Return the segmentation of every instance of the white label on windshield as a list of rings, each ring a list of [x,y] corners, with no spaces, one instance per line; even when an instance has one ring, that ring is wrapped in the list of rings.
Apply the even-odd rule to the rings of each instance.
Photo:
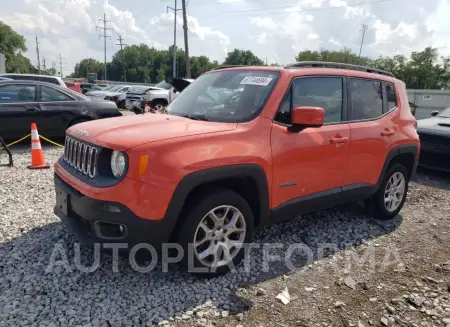
[[[246,76],[240,83],[240,84],[253,85],[267,86],[272,80],[274,78],[268,77],[264,77]]]

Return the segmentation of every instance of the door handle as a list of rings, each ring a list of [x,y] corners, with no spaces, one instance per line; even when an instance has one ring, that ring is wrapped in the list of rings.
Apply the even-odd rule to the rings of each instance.
[[[26,105],[24,106],[27,111],[38,111],[43,110],[40,104],[37,106],[28,106]]]
[[[381,136],[391,136],[397,133],[396,132],[394,129],[386,129],[385,131],[381,132]]]
[[[348,137],[333,137],[335,138],[331,138],[330,141],[331,144],[339,144],[346,143],[348,141]]]

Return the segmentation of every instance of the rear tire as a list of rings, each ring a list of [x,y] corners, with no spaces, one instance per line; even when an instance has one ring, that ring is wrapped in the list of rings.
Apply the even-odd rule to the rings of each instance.
[[[184,249],[184,254],[180,264],[191,273],[198,276],[209,277],[225,274],[242,261],[245,253],[244,248],[247,243],[252,241],[254,229],[254,218],[253,213],[247,201],[235,192],[225,189],[217,189],[206,193],[195,200],[189,208],[182,213],[183,224],[179,226],[176,238],[178,244]]]
[[[151,102],[151,107],[157,111],[162,111],[166,108],[167,104],[167,102],[163,100],[158,99]]]
[[[407,196],[409,180],[407,169],[402,164],[395,164],[388,169],[378,191],[370,198],[365,201],[365,206],[368,213],[375,218],[382,220],[388,220],[394,218],[399,213],[403,206]]]

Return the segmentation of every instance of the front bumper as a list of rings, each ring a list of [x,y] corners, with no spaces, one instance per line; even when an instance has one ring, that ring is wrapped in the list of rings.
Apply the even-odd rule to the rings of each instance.
[[[122,243],[129,250],[136,244],[144,243],[152,245],[158,252],[162,244],[168,242],[172,231],[173,226],[168,219],[153,220],[143,219],[137,216],[129,209],[120,203],[97,200],[89,197],[79,192],[72,187],[55,174],[54,178],[56,197],[56,204],[54,208],[54,212],[61,220],[63,224],[73,232],[80,242],[91,247],[96,243],[103,245],[106,243]]]

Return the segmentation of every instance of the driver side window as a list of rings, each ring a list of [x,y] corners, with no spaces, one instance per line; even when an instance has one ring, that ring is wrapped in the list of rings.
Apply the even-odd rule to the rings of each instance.
[[[305,106],[314,107],[320,107],[324,109],[325,113],[325,123],[334,123],[342,121],[343,95],[343,80],[339,77],[309,77],[305,78],[295,78],[292,83],[289,91],[285,96],[275,117],[275,121],[288,125],[291,124],[291,112],[293,108]]]

